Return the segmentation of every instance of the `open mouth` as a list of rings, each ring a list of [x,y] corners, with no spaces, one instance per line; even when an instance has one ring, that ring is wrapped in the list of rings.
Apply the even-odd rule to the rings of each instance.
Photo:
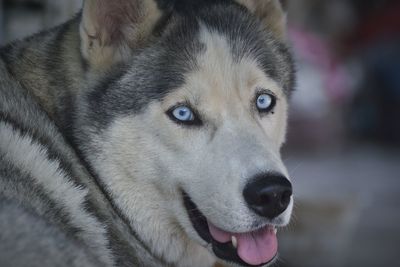
[[[194,228],[202,239],[211,244],[213,251],[217,257],[228,262],[239,264],[243,266],[264,266],[274,261],[277,257],[277,252],[278,244],[276,234],[276,229],[272,226],[267,226],[258,230],[246,233],[231,233],[220,229],[207,220],[207,219],[199,210],[196,205],[186,193],[183,193],[183,198],[184,204],[192,224]]]

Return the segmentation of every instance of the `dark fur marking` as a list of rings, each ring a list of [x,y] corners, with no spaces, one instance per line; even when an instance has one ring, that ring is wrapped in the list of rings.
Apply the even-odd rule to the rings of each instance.
[[[121,64],[114,67],[106,76],[106,77],[101,79],[92,91],[85,96],[87,101],[90,106],[89,116],[89,120],[96,124],[96,126],[105,125],[112,119],[112,115],[113,111],[111,110],[104,111],[103,108],[106,104],[108,100],[108,96],[113,92],[110,93],[114,88],[119,86],[118,83],[121,78],[126,74],[127,68],[125,65]],[[122,103],[118,103],[118,105],[122,105]],[[73,134],[70,135],[73,137]]]
[[[166,28],[169,24],[171,20],[172,16],[172,14],[169,10],[169,12],[165,11],[162,16],[159,20],[154,27],[153,31],[153,35],[159,37],[163,34]]]
[[[60,206],[52,199],[46,193],[41,186],[37,184],[35,180],[31,176],[24,174],[13,166],[11,162],[4,162],[4,160],[0,160],[0,170],[2,187],[9,187],[18,192],[19,201],[23,201],[23,206],[35,213],[45,217],[50,221],[58,225],[63,229],[67,236],[73,236],[78,238],[82,230],[72,225],[71,220],[68,213],[64,211],[64,207]],[[43,206],[38,205],[32,205],[36,202],[46,206]],[[0,191],[0,194],[6,196],[4,192]],[[38,210],[43,208],[46,210]],[[13,172],[13,175],[9,174]]]
[[[174,9],[178,14],[185,15],[189,15],[194,13],[198,10],[205,7],[208,7],[214,4],[229,3],[233,2],[231,1],[233,0],[156,0],[160,9],[164,10],[167,9]]]
[[[204,46],[197,39],[199,25],[195,20],[186,20],[173,30],[172,33],[162,38],[164,41],[158,42],[141,53],[132,59],[130,65],[121,66],[120,69],[112,73],[96,86],[92,92],[87,95],[87,99],[90,107],[88,113],[87,122],[96,129],[100,130],[105,128],[115,116],[140,113],[151,102],[160,100],[168,93],[184,84],[184,76],[187,72],[196,68],[196,56],[204,50]],[[122,78],[129,80],[124,83],[121,82]]]
[[[135,266],[138,262],[139,260],[135,252],[127,241],[122,238],[121,237],[121,233],[117,232],[116,232],[114,228],[109,228],[108,236],[108,240],[109,238],[111,244],[110,249],[113,253],[116,259],[116,266],[124,266],[128,267],[131,266]]]
[[[8,115],[0,112],[0,120],[10,125],[13,129],[25,134],[29,136],[37,143],[41,146],[46,148],[47,155],[49,160],[53,160],[58,162],[62,171],[71,179],[73,179],[78,185],[83,186],[83,184],[81,181],[77,180],[79,176],[72,170],[74,169],[71,163],[64,157],[62,157],[63,153],[55,148],[53,144],[54,143],[51,139],[44,136],[38,133],[37,129],[32,129],[23,126],[23,124],[12,118]]]
[[[63,60],[63,43],[64,43],[66,34],[75,24],[66,23],[59,26],[58,30],[48,49],[48,53],[52,56],[46,58],[45,64],[47,76],[48,81],[51,87],[55,88],[57,89],[53,90],[55,94],[63,92],[61,97],[53,97],[53,99],[58,100],[56,104],[57,108],[55,114],[57,123],[68,135],[72,130],[72,115],[68,114],[74,110],[74,101],[72,96],[68,92],[72,89],[67,87],[73,83],[71,82],[66,74],[67,70]],[[58,88],[64,88],[61,90]]]
[[[132,248],[127,241],[122,238],[123,234],[115,229],[112,220],[94,205],[92,200],[87,199],[84,204],[85,210],[94,215],[102,224],[107,226],[107,234],[106,232],[108,243],[109,243],[108,248],[113,254],[116,259],[116,266],[134,266],[138,262],[138,258],[135,252]],[[134,236],[136,239],[137,234],[134,232]],[[115,211],[115,207],[111,208]]]
[[[5,63],[4,65],[8,73],[11,77],[15,77],[15,75],[13,70],[11,67],[11,63],[12,59],[8,56],[11,55],[14,49],[12,48],[14,48],[12,44],[10,44],[0,49],[0,59]]]

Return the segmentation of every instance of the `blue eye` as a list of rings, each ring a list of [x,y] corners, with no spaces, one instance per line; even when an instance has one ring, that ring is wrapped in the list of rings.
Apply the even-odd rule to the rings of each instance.
[[[174,119],[180,122],[186,123],[190,123],[195,121],[196,118],[193,111],[188,107],[186,106],[180,106],[171,110],[170,112]]]
[[[189,122],[194,121],[195,117],[193,111],[189,108],[185,106],[182,106],[175,108],[172,112],[173,117],[179,121],[184,122]]]
[[[172,121],[173,121],[178,124],[189,126],[200,126],[203,124],[194,110],[187,105],[183,104],[180,104],[168,110],[166,113]]]
[[[269,94],[262,94],[260,95],[259,95],[256,102],[258,110],[261,112],[266,112],[270,111],[274,108],[276,101],[275,97]]]

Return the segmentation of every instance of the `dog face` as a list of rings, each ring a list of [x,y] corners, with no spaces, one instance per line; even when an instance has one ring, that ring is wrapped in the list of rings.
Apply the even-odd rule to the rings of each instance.
[[[87,156],[117,204],[132,222],[132,226],[159,256],[171,262],[185,255],[185,246],[195,247],[199,244],[210,249],[217,258],[226,262],[246,266],[266,265],[276,259],[277,245],[275,227],[286,225],[289,221],[293,204],[292,191],[287,172],[280,158],[280,149],[285,139],[288,99],[293,83],[293,69],[290,56],[281,40],[271,32],[266,32],[264,24],[246,9],[236,3],[223,1],[218,4],[201,7],[194,13],[185,16],[180,12],[172,13],[156,41],[141,50],[126,64],[118,68],[83,98],[85,103],[81,105],[85,120],[78,129],[86,129],[84,136],[92,148]]]

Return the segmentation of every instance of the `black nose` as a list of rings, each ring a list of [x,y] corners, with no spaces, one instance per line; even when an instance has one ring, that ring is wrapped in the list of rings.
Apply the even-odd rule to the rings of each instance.
[[[290,202],[292,194],[292,186],[288,179],[280,175],[276,174],[264,174],[262,175],[258,175],[254,178],[251,181],[244,189],[243,193],[245,200],[251,209],[259,215],[267,218],[272,219],[278,216],[286,210]]]

